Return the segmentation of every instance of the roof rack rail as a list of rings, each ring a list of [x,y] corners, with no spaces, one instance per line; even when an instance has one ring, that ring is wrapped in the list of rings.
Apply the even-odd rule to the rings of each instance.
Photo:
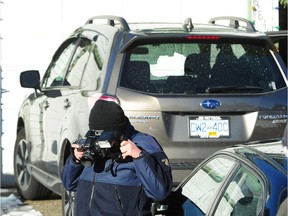
[[[240,21],[244,22],[246,25],[246,27],[245,27],[248,32],[256,32],[256,30],[252,22],[244,18],[239,17],[227,16],[218,16],[220,17],[215,17],[211,18],[208,22],[212,24],[217,24],[214,22],[221,20],[229,20],[230,22],[229,27],[234,27],[232,28],[238,29],[240,27],[239,22]]]
[[[120,25],[124,30],[129,31],[130,31],[130,28],[127,22],[123,17],[108,15],[102,15],[98,16],[95,16],[88,19],[85,24],[89,24],[93,23],[93,20],[102,19],[107,19],[107,25],[114,26],[115,26],[115,21],[118,21]]]

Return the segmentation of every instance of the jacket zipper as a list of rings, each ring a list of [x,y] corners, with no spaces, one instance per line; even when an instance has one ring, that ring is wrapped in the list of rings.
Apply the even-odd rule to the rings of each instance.
[[[126,214],[123,204],[121,201],[121,199],[120,195],[116,186],[115,187],[116,195],[120,206],[120,210],[121,210],[123,216],[127,215]]]
[[[91,215],[92,205],[92,201],[94,193],[95,181],[96,183],[95,179],[96,181],[96,173],[94,173],[93,180],[92,188],[90,198],[89,207],[89,211]]]

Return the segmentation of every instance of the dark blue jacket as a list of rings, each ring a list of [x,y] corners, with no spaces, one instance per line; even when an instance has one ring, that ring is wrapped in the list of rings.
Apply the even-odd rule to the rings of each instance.
[[[171,169],[167,157],[161,147],[153,137],[147,134],[141,133],[137,131],[130,125],[126,137],[135,143],[146,152],[143,157],[126,162],[115,162],[109,171],[105,170],[111,163],[111,159],[104,161],[101,159],[97,160],[91,168],[86,168],[81,164],[75,162],[71,155],[67,161],[63,169],[62,176],[62,180],[65,188],[69,191],[76,191],[76,212],[77,216],[84,215],[82,216],[95,215],[99,216],[118,215],[132,216],[141,215],[151,215],[151,202],[157,200],[163,200],[170,192],[172,188],[172,178]]]

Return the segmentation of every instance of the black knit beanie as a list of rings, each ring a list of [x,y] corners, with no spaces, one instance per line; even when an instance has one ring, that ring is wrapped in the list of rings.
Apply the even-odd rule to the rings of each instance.
[[[114,102],[101,100],[97,100],[90,112],[89,119],[89,128],[93,130],[119,131],[124,132],[126,130],[129,120],[125,115],[124,112],[120,106]]]

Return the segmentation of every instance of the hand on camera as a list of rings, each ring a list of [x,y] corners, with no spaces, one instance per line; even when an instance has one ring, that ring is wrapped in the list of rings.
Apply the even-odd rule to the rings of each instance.
[[[135,143],[130,140],[125,140],[121,142],[120,146],[120,150],[122,154],[123,159],[124,159],[128,156],[131,156],[133,158],[138,158],[141,151],[142,150],[138,148]]]
[[[79,162],[82,157],[83,157],[84,153],[84,151],[83,151],[78,148],[80,146],[77,144],[73,144],[70,146],[74,149],[73,154],[74,152],[74,157],[78,160],[75,162]]]

